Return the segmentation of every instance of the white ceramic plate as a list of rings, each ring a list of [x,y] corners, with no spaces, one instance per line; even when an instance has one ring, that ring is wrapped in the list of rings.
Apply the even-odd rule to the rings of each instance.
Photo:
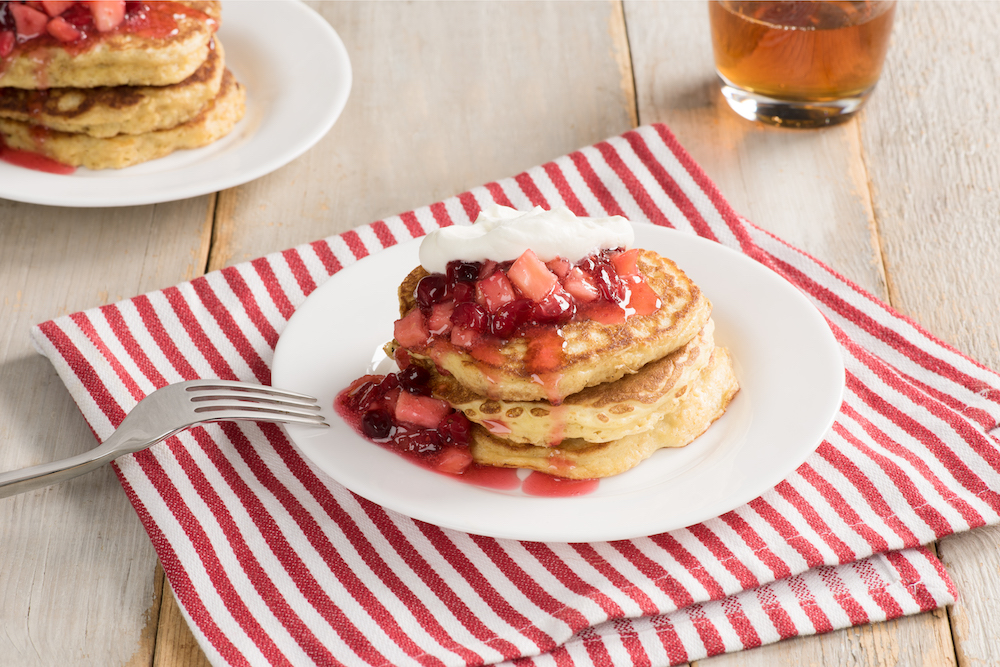
[[[314,292],[292,318],[279,341],[274,358],[272,383],[318,397],[333,428],[287,427],[291,438],[316,465],[350,490],[385,507],[436,525],[488,536],[526,540],[578,542],[632,538],[684,527],[725,513],[759,496],[793,472],[820,443],[840,407],[845,374],[839,347],[822,316],[794,286],[762,265],[721,245],[691,235],[649,225],[636,225],[636,246],[651,249],[675,260],[713,302],[717,344],[729,348],[742,388],[725,415],[697,440],[683,449],[661,450],[625,474],[601,480],[595,493],[569,498],[536,497],[468,485],[419,467],[404,458],[358,436],[331,408],[335,395],[380,360],[380,346],[392,337],[392,323],[398,316],[396,286],[417,263],[418,241],[392,247],[342,270]]]
[[[326,20],[297,0],[236,0],[224,2],[219,36],[226,50],[226,65],[247,89],[246,114],[229,135],[201,149],[177,151],[169,156],[120,170],[91,171],[83,168],[68,176],[48,174],[0,162],[0,197],[30,203],[75,207],[99,207],[141,205],[189,198],[240,185],[280,168],[309,149],[328,132],[346,104],[353,78],[348,54],[340,38]]]

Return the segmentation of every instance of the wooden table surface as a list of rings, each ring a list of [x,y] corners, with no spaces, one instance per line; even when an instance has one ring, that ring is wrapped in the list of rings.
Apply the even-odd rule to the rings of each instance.
[[[985,365],[1000,370],[1000,120],[1000,3],[922,1],[901,3],[886,68],[870,105],[853,121],[830,129],[801,131],[762,127],[739,118],[725,106],[715,82],[704,2],[627,2],[313,2],[347,44],[355,81],[346,110],[330,133],[308,153],[280,170],[244,186],[189,200],[134,208],[68,209],[0,201],[0,470],[71,456],[95,445],[92,435],[48,361],[33,352],[27,335],[33,323],[168,286],[220,268],[430,203],[491,180],[498,179],[651,121],[667,123],[739,212],[827,263]],[[205,663],[166,584],[149,541],[110,468],[58,486],[0,501],[0,665],[191,666]],[[1000,529],[988,528],[943,539],[934,547],[959,588],[955,606],[914,617],[805,638],[697,662],[711,667],[763,665],[986,665],[1000,662]]]

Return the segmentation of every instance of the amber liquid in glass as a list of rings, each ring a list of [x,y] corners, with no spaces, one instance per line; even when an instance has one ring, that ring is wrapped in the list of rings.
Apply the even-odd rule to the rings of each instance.
[[[746,91],[778,99],[819,101],[861,96],[869,92],[878,79],[888,46],[896,3],[875,0],[785,1],[715,0],[709,3],[714,52],[717,70],[726,82]]]

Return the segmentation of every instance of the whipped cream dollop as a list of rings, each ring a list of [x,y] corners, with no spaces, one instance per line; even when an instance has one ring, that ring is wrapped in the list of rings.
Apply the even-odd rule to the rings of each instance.
[[[561,256],[573,264],[600,249],[630,248],[634,242],[634,232],[630,222],[620,215],[603,218],[576,217],[566,206],[547,211],[538,206],[526,212],[494,204],[481,212],[472,226],[450,226],[433,231],[426,236],[420,245],[419,260],[426,271],[433,273],[444,273],[450,260],[483,261],[489,259],[499,262],[515,260],[529,248],[544,262]]]

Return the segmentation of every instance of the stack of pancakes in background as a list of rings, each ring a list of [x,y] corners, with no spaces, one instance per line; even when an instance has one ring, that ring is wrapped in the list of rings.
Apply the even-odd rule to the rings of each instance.
[[[0,51],[0,137],[9,147],[36,153],[66,165],[94,169],[123,168],[167,155],[175,150],[201,147],[228,134],[244,114],[245,91],[225,65],[224,47],[215,35],[220,21],[220,2],[152,2],[128,3],[130,13],[114,28],[99,32],[82,12],[94,11],[88,3],[29,3],[16,10],[19,15],[26,15],[31,6],[52,24],[68,16],[83,26],[76,40],[54,39],[52,27],[29,40],[19,34],[17,44],[5,57]],[[0,13],[6,9],[8,23],[23,31],[24,20],[13,22],[15,2],[0,3]]]
[[[711,305],[696,285],[670,260],[643,249],[636,264],[662,305],[650,315],[632,315],[619,323],[603,323],[593,320],[574,320],[560,327],[560,367],[544,376],[531,372],[529,345],[518,338],[502,343],[494,358],[488,362],[456,347],[437,346],[426,350],[407,349],[411,358],[430,368],[432,393],[465,414],[473,423],[470,447],[475,462],[485,465],[531,469],[567,478],[583,479],[613,476],[633,467],[660,449],[686,446],[722,415],[739,388],[728,351],[715,345]],[[416,305],[411,294],[424,270],[418,269],[403,282],[398,293],[403,315]]]

